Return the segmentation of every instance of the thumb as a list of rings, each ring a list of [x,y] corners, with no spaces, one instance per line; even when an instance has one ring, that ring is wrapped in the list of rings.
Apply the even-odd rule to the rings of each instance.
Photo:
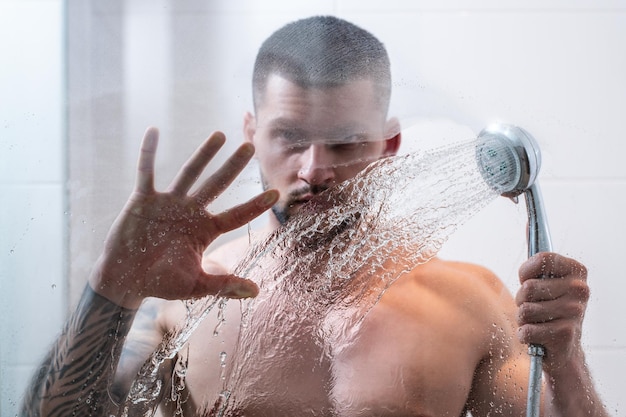
[[[202,297],[208,295],[222,296],[228,298],[240,299],[254,297],[258,294],[259,288],[253,281],[230,274],[220,275],[212,275],[202,272],[198,278],[192,292],[192,297]]]

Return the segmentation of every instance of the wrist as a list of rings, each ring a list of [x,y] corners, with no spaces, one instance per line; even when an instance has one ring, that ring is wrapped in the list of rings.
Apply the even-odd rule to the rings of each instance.
[[[117,272],[113,269],[109,269],[105,267],[106,263],[103,259],[99,259],[91,273],[88,280],[88,285],[94,293],[123,308],[131,310],[137,310],[145,298],[126,286],[124,277],[129,275],[128,271],[121,271]]]
[[[594,387],[594,383],[587,365],[582,347],[578,346],[567,358],[559,361],[559,365],[544,368],[547,378],[548,386],[552,400],[548,402],[554,409],[552,414],[562,416],[590,415],[597,416],[608,416],[600,399]]]

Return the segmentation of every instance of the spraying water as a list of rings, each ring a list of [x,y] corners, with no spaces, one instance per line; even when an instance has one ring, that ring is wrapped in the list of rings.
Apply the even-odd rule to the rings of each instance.
[[[304,206],[289,222],[251,249],[235,270],[235,275],[252,278],[260,285],[260,296],[245,302],[238,344],[234,352],[223,352],[222,361],[228,356],[231,367],[224,379],[224,388],[218,399],[203,406],[206,415],[230,415],[232,410],[241,410],[258,400],[258,394],[272,389],[279,397],[283,387],[263,385],[262,377],[266,369],[277,366],[281,356],[318,358],[302,364],[302,369],[280,369],[286,382],[296,375],[310,374],[324,388],[333,383],[326,377],[334,352],[340,350],[390,285],[401,275],[430,260],[457,227],[500,194],[485,182],[476,165],[476,140],[469,140],[433,150],[382,159],[371,165],[354,178],[328,190]],[[212,297],[187,302],[187,319],[164,339],[160,347],[146,363],[135,382],[125,405],[125,415],[153,415],[161,386],[156,377],[159,367],[166,359],[174,357],[198,325],[217,304],[224,304],[225,300]],[[297,398],[290,396],[284,400],[286,416],[298,409]],[[328,410],[320,409],[311,415],[324,415]]]

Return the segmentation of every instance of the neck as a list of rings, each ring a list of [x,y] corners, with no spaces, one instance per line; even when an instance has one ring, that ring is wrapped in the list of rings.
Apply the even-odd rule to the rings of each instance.
[[[269,212],[269,221],[266,227],[265,228],[269,231],[267,232],[272,232],[276,230],[280,227],[281,227],[281,223],[278,220],[273,212]]]

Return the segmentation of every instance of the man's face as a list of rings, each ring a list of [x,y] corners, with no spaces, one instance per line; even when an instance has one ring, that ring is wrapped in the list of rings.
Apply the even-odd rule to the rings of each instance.
[[[278,189],[281,196],[273,211],[278,221],[282,224],[305,203],[316,194],[338,183],[351,178],[373,161],[395,153],[399,144],[399,135],[390,139],[385,122],[386,113],[376,96],[376,91],[370,80],[356,80],[339,87],[325,88],[303,88],[277,75],[269,78],[265,93],[257,108],[256,116],[246,115],[245,126],[246,138],[255,145],[264,187]]]

